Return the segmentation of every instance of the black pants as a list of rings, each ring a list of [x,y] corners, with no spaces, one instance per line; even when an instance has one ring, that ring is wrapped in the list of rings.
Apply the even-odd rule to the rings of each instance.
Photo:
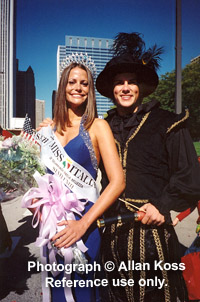
[[[7,227],[6,222],[3,215],[1,207],[1,204],[0,206],[0,253],[2,253],[7,249],[5,248],[9,248],[10,249],[12,245],[12,241]]]

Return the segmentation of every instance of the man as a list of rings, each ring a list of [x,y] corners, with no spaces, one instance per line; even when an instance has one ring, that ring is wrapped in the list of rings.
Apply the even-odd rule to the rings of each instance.
[[[182,211],[196,204],[200,196],[200,173],[196,155],[190,135],[186,127],[186,121],[188,117],[188,112],[178,115],[160,109],[158,103],[154,101],[142,104],[143,97],[147,96],[155,90],[158,84],[158,78],[156,70],[162,49],[155,46],[146,51],[144,42],[139,33],[120,33],[115,39],[113,48],[115,52],[113,59],[107,63],[104,69],[99,75],[96,82],[96,88],[102,95],[111,99],[117,107],[108,112],[107,120],[113,132],[126,179],[126,188],[123,194],[107,212],[105,216],[110,217],[131,213],[139,208],[146,213],[141,222],[131,221],[127,223],[116,223],[107,226],[103,235],[102,248],[103,261],[105,265],[109,261],[113,261],[114,271],[106,271],[106,275],[109,281],[109,296],[103,300],[116,302],[151,301],[162,302],[171,301],[185,301],[186,297],[182,275],[184,265],[179,263],[180,257],[178,240],[172,225],[171,226],[170,210]],[[102,166],[102,187],[104,188],[107,182],[106,177]]]

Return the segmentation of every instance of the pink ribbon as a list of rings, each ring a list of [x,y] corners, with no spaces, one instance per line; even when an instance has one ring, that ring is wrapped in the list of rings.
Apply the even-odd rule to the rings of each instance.
[[[42,261],[46,263],[46,258],[42,251],[45,244],[49,250],[49,263],[57,262],[56,259],[56,252],[53,248],[50,242],[51,238],[55,235],[58,230],[57,223],[63,220],[75,220],[74,212],[82,217],[81,213],[84,209],[84,207],[87,202],[82,202],[76,198],[76,195],[69,190],[63,183],[59,177],[55,175],[49,174],[42,176],[37,172],[35,172],[34,177],[38,185],[38,188],[34,187],[29,190],[22,198],[22,208],[35,208],[34,217],[33,215],[32,224],[33,228],[36,228],[40,222],[39,236],[36,240],[36,246],[41,247],[41,253]],[[61,249],[64,259],[64,264],[72,262],[73,256],[72,247]],[[74,301],[70,288],[65,288],[65,294],[67,301]],[[84,253],[88,250],[87,249],[82,240],[76,242],[79,249]],[[57,276],[59,272],[52,271],[52,276]],[[32,205],[32,199],[37,199],[39,200]],[[69,279],[70,275],[65,274],[66,278]],[[49,300],[44,297],[44,302]]]

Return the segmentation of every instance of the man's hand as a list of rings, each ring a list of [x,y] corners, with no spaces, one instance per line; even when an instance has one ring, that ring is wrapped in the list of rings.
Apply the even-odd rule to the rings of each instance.
[[[161,214],[160,213],[156,207],[150,203],[146,203],[148,204],[143,205],[139,210],[145,211],[146,213],[144,217],[141,221],[144,224],[151,225],[151,224],[159,226],[163,224],[165,221],[165,219],[163,215]]]

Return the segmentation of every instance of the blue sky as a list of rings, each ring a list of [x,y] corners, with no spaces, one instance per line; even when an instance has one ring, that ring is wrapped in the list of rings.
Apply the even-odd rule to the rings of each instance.
[[[119,32],[139,32],[143,34],[147,47],[156,43],[159,46],[164,46],[165,52],[162,56],[161,67],[158,74],[163,74],[171,71],[175,69],[175,28],[176,20],[175,12],[176,0],[170,0],[83,0],[17,0],[17,57],[19,60],[19,70],[25,70],[31,65],[35,75],[36,98],[45,100],[46,116],[51,116],[51,105],[52,91],[56,89],[56,61],[57,45],[65,45],[65,35],[89,36],[93,37],[112,38]],[[200,55],[200,40],[199,36],[200,28],[200,0],[182,0],[182,66],[184,67],[193,58]]]

